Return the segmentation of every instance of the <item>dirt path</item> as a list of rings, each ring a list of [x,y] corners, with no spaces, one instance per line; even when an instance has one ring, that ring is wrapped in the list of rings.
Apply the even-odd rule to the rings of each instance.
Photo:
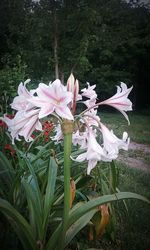
[[[133,168],[140,169],[150,174],[150,166],[145,159],[146,157],[150,159],[150,145],[139,144],[134,142],[131,142],[129,148],[130,149],[126,152],[122,152],[119,157],[118,160]]]

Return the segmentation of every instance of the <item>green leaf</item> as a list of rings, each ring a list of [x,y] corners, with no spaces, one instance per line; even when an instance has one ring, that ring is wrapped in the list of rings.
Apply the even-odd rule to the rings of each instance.
[[[62,222],[61,222],[53,233],[51,237],[49,239],[46,246],[45,250],[48,250],[55,249],[56,246],[59,240],[60,235],[61,237],[62,227]]]
[[[33,236],[32,231],[30,226],[23,216],[15,209],[13,207],[10,203],[5,200],[0,198],[0,211],[5,215],[12,226],[14,230],[18,236],[24,247],[24,249],[28,250],[31,249],[35,250],[36,248],[36,242]]]
[[[98,198],[93,199],[84,204],[72,212],[71,210],[69,218],[68,228],[74,223],[82,216],[91,210],[103,204],[120,200],[127,199],[138,199],[142,201],[150,203],[150,201],[144,197],[140,195],[135,193],[125,192],[122,192],[118,193],[110,195],[105,195]]]
[[[1,176],[3,174],[7,175],[7,179],[6,177],[5,182],[12,182],[13,178],[14,178],[14,174],[15,172],[11,164],[6,157],[1,151],[0,153],[0,172]]]
[[[85,203],[84,202],[82,206],[76,206],[76,209],[73,207],[70,213],[68,225],[68,231],[70,227],[70,226],[80,219],[80,218],[93,209],[96,209],[98,205],[99,206],[106,203],[117,201],[125,199],[138,199],[142,201],[150,203],[150,201],[144,197],[140,195],[134,193],[126,192],[123,192],[114,194],[110,195],[107,195],[94,199],[91,200]],[[56,245],[61,234],[62,227],[62,223],[60,223],[48,241],[47,245],[46,246],[46,250],[53,249],[54,249]]]
[[[0,153],[0,183],[1,189],[0,191],[1,195],[5,196],[6,199],[6,197],[8,198],[10,193],[12,193],[12,189],[13,183],[15,176],[15,172],[11,164],[6,157],[1,151]]]
[[[66,246],[67,246],[77,233],[85,226],[86,226],[91,219],[98,210],[96,207],[95,209],[93,209],[88,212],[84,215],[78,220],[73,224],[71,226],[68,230],[66,234],[65,245]]]
[[[51,157],[49,162],[48,173],[47,179],[48,177],[46,191],[44,201],[44,209],[43,218],[44,216],[43,223],[43,230],[46,231],[47,225],[48,216],[49,216],[51,208],[53,201],[55,188],[57,173],[57,165],[55,159],[52,157]]]
[[[33,178],[34,180],[34,182],[36,194],[38,206],[42,214],[42,198],[38,182],[36,174],[33,166],[27,158],[28,157],[24,156],[25,161]]]
[[[33,232],[35,236],[35,238],[42,240],[43,231],[42,230],[42,214],[41,203],[40,205],[38,201],[39,199],[39,195],[34,184],[34,180],[33,178],[30,182],[24,179],[23,178],[22,182],[26,192],[26,194],[28,205],[29,210],[30,222],[32,226]]]
[[[49,152],[50,148],[49,150],[49,146],[53,143],[51,141],[49,142],[44,146],[41,147],[38,153],[34,159],[33,158],[32,163],[39,159],[40,158],[48,152]],[[48,146],[48,150],[47,148]]]

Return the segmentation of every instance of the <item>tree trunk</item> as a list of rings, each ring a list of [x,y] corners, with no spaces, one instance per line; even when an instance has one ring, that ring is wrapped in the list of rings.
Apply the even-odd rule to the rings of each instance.
[[[58,30],[57,15],[56,10],[54,10],[54,55],[55,71],[55,78],[58,79],[59,77],[59,70],[58,55]]]

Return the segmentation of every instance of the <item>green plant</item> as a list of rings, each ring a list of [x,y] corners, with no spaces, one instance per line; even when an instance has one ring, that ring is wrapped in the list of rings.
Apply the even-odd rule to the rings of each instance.
[[[100,120],[96,113],[97,107],[105,104],[115,107],[120,110],[128,121],[128,117],[125,112],[132,109],[128,95],[133,87],[129,89],[123,82],[115,95],[108,99],[102,102],[96,103],[97,94],[94,90],[95,86],[89,86],[82,90],[82,95],[90,99],[83,102],[87,107],[86,110],[75,116],[77,99],[80,99],[78,81],[71,75],[68,80],[67,89],[57,80],[48,86],[44,84],[40,84],[36,90],[29,92],[26,88],[25,84],[20,83],[18,94],[11,105],[17,112],[15,116],[12,120],[5,115],[2,119],[8,126],[12,139],[13,145],[15,139],[20,140],[18,136],[23,136],[26,142],[32,141],[28,148],[24,147],[21,151],[15,144],[15,148],[18,159],[14,171],[12,166],[3,154],[1,162],[2,168],[1,174],[2,184],[0,204],[0,210],[6,217],[13,227],[23,245],[24,249],[38,249],[42,250],[63,249],[68,246],[74,237],[88,224],[92,225],[93,232],[98,238],[107,230],[113,239],[113,223],[115,219],[114,206],[110,204],[122,199],[126,206],[125,199],[138,199],[150,203],[148,199],[138,194],[130,192],[121,192],[118,188],[118,171],[113,160],[117,158],[120,149],[128,149],[129,141],[128,134],[124,131],[122,139],[117,138]],[[50,114],[56,119],[56,134],[52,137],[50,141],[43,146],[36,146],[32,152],[30,152],[34,145],[32,134],[35,129],[41,131],[42,127],[39,119],[40,119]],[[5,175],[8,176],[7,189],[5,193]],[[78,197],[75,198],[75,188]],[[85,174],[86,167],[88,178]],[[60,145],[54,144],[60,142]]]
[[[20,55],[16,56],[16,62],[11,65],[7,64],[9,65],[3,69],[0,70],[0,83],[1,81],[0,87],[1,95],[2,97],[0,101],[0,112],[4,113],[8,113],[10,112],[9,105],[16,94],[18,83],[18,82],[22,82],[20,81],[25,78],[26,72],[26,66],[22,61]]]

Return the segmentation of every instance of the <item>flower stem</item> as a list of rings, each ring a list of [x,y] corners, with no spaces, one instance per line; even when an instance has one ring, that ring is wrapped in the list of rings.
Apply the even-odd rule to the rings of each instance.
[[[62,129],[64,134],[64,209],[63,214],[62,229],[61,244],[59,249],[64,249],[65,239],[67,228],[69,215],[70,205],[70,171],[71,159],[70,159],[72,143],[72,142],[73,122],[68,121],[66,120],[63,125]]]

